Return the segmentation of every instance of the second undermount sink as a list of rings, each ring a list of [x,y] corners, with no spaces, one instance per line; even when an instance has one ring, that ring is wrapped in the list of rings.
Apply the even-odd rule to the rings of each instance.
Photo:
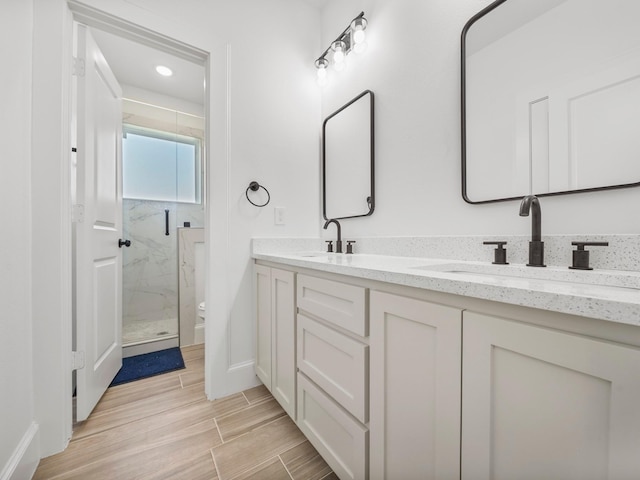
[[[451,274],[458,278],[466,277],[472,280],[503,284],[504,282],[521,280],[545,282],[545,283],[591,287],[606,291],[631,292],[636,292],[640,290],[640,276],[634,272],[590,271],[579,271],[555,267],[542,268],[528,267],[524,265],[503,265],[468,263],[461,263],[439,265],[420,265],[412,268],[419,270]]]

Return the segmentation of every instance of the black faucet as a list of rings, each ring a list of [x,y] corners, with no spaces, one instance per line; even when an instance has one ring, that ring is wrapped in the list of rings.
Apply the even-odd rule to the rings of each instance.
[[[529,216],[530,210],[533,210],[532,219],[532,235],[531,240],[529,243],[529,262],[526,266],[541,267],[545,267],[544,262],[544,242],[541,241],[541,212],[539,200],[535,195],[528,195],[523,198],[520,207],[519,216]]]
[[[337,235],[336,248],[335,252],[338,253],[342,253],[341,227],[339,222],[335,219],[331,219],[327,220],[323,227],[323,229],[327,229],[329,225],[329,224],[333,223],[336,225],[337,229]]]

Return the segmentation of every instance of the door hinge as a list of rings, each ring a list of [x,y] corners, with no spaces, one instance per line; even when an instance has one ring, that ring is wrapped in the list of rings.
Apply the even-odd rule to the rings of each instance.
[[[72,370],[76,370],[83,369],[85,366],[85,356],[84,352],[80,351],[79,352],[73,351],[72,352]]]
[[[75,223],[83,223],[84,221],[84,205],[80,204],[75,204],[72,208],[72,222]]]
[[[73,59],[72,74],[75,76],[84,77],[85,73],[85,60],[77,57],[73,57]]]

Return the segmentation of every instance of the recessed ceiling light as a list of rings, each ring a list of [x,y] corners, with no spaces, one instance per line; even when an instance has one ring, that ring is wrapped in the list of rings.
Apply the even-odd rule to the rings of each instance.
[[[167,67],[162,65],[158,65],[156,68],[157,73],[163,76],[171,76],[174,74],[173,73],[171,69]]]

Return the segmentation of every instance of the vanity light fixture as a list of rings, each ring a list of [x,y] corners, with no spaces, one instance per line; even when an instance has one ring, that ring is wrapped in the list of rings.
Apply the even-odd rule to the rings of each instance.
[[[315,62],[318,74],[318,84],[324,86],[327,82],[327,69],[329,65],[329,61],[327,57],[331,55],[334,67],[338,71],[343,70],[346,64],[345,57],[352,51],[359,53],[365,50],[365,34],[364,32],[367,27],[367,21],[362,11],[358,16],[353,19],[347,27],[330,45],[320,56]]]

